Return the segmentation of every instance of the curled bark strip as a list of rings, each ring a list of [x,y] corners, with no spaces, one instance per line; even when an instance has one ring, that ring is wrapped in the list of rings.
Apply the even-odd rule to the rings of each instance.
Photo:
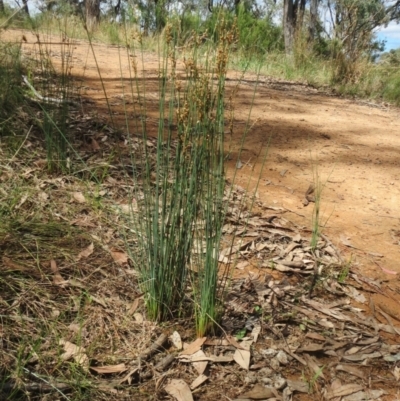
[[[49,97],[45,97],[39,94],[36,90],[28,80],[26,76],[22,75],[23,80],[25,84],[29,87],[35,96],[36,97],[40,100],[49,103],[61,104],[68,103],[74,105],[78,105],[77,103],[70,99],[61,99]]]

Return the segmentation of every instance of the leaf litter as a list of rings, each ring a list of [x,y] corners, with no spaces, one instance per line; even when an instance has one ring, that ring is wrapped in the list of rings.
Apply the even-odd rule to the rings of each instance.
[[[327,400],[363,400],[384,398],[388,383],[395,389],[399,382],[400,350],[398,329],[389,314],[378,308],[370,315],[367,294],[384,294],[384,284],[364,276],[355,264],[349,266],[345,280],[339,277],[344,263],[339,250],[327,237],[321,236],[315,250],[311,248],[310,231],[292,223],[284,217],[286,209],[267,206],[256,199],[254,211],[247,207],[250,196],[242,189],[227,182],[226,199],[229,203],[220,258],[221,268],[237,268],[227,296],[220,337],[193,339],[193,330],[178,322],[162,327],[146,320],[136,277],[115,226],[123,220],[122,214],[136,213],[140,195],[132,202],[126,174],[133,170],[132,161],[113,161],[109,175],[100,186],[108,212],[103,216],[91,211],[90,196],[97,191],[73,176],[52,178],[42,170],[38,155],[38,167],[25,170],[18,159],[13,160],[2,183],[3,187],[20,182],[21,188],[9,216],[30,216],[24,220],[4,222],[0,234],[1,248],[5,250],[1,267],[3,278],[9,284],[0,305],[4,311],[2,367],[6,372],[14,365],[18,345],[25,344],[29,347],[23,356],[27,371],[23,386],[12,379],[4,380],[3,391],[8,386],[26,388],[36,394],[77,386],[69,380],[69,363],[74,363],[90,379],[95,392],[92,399],[118,400],[128,396],[138,399],[149,399],[134,390],[139,388],[161,400],[168,394],[176,400],[209,399],[219,398],[222,389],[231,400],[296,399],[298,393],[310,393]],[[127,138],[111,140],[98,135],[79,151],[87,160],[86,169],[101,165],[97,148],[111,151],[116,145],[127,148]],[[45,323],[54,333],[43,339],[39,322]],[[140,151],[140,139],[134,139],[129,146]],[[36,374],[54,384],[44,388]],[[34,352],[28,350],[32,340],[40,347]],[[32,218],[34,208],[42,214],[39,219]],[[311,191],[305,195],[308,202],[313,202]],[[347,239],[341,240],[346,247],[352,246]],[[40,250],[40,260],[31,259]],[[50,213],[46,215],[43,208],[44,201]],[[58,370],[50,371],[47,366],[57,366]],[[34,183],[38,197],[30,186]]]

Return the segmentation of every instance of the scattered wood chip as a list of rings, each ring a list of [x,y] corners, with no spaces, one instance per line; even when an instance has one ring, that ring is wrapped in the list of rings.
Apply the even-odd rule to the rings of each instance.
[[[180,334],[176,331],[174,331],[170,337],[172,343],[178,350],[182,350],[183,349],[183,345]]]
[[[91,366],[90,369],[100,374],[103,374],[120,373],[125,371],[128,370],[128,369],[124,363],[122,363],[117,365],[99,366]]]

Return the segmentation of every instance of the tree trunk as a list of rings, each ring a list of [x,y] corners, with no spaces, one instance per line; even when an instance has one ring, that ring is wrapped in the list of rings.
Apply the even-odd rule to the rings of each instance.
[[[310,15],[309,36],[309,40],[311,41],[315,40],[317,32],[318,11],[318,0],[311,0],[310,3]]]
[[[301,31],[303,24],[304,19],[305,7],[306,0],[299,0],[301,1],[296,0],[295,7],[294,6],[295,18],[295,27],[296,31],[301,32]]]
[[[286,53],[291,54],[293,50],[294,38],[296,22],[295,19],[295,11],[294,7],[293,0],[284,0],[283,19],[284,39],[285,45],[285,49]]]
[[[28,3],[27,5],[28,1],[29,0],[22,0],[23,2],[23,9],[26,15],[29,16],[30,16],[29,12]]]
[[[290,54],[293,52],[293,48],[295,40],[296,33],[301,31],[303,23],[305,7],[306,0],[284,0],[283,19],[284,38],[285,42],[285,47],[286,53]]]
[[[121,8],[121,0],[118,0],[116,6],[114,8],[115,16],[118,16],[120,12]]]
[[[0,13],[4,13],[5,10],[4,5],[4,1],[2,0],[0,0]]]
[[[86,0],[85,3],[85,10],[86,24],[89,31],[91,32],[99,22],[100,20],[100,0]]]

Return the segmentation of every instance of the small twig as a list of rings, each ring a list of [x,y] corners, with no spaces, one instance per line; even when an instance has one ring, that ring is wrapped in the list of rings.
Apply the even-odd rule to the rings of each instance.
[[[304,218],[306,217],[305,215],[298,213],[292,210],[285,207],[283,207],[284,210],[288,212],[290,212]]]
[[[25,143],[33,127],[33,125],[32,124],[23,141],[15,153],[11,158],[6,166],[7,168],[10,164],[18,154],[21,149]]]
[[[25,44],[30,45],[28,44],[34,45],[38,44],[39,45],[73,45],[80,44],[80,43],[76,41],[77,42],[66,42],[68,41],[62,42],[48,42],[36,41],[34,42],[24,41]]]
[[[318,271],[318,262],[316,257],[315,256],[314,252],[312,252],[312,253],[314,257],[314,261],[315,261],[313,278],[310,287],[308,297],[310,299],[312,298],[312,294],[314,290],[319,276]]]
[[[70,385],[64,383],[54,382],[54,384],[35,373],[23,367],[22,369],[31,376],[35,377],[36,379],[40,380],[46,384],[33,383],[29,383],[25,384],[21,387],[28,391],[42,391],[46,392],[54,390],[58,392],[62,397],[68,401],[71,400],[60,390],[65,390],[70,388]],[[3,390],[11,390],[17,387],[14,383],[5,383],[2,387]]]

